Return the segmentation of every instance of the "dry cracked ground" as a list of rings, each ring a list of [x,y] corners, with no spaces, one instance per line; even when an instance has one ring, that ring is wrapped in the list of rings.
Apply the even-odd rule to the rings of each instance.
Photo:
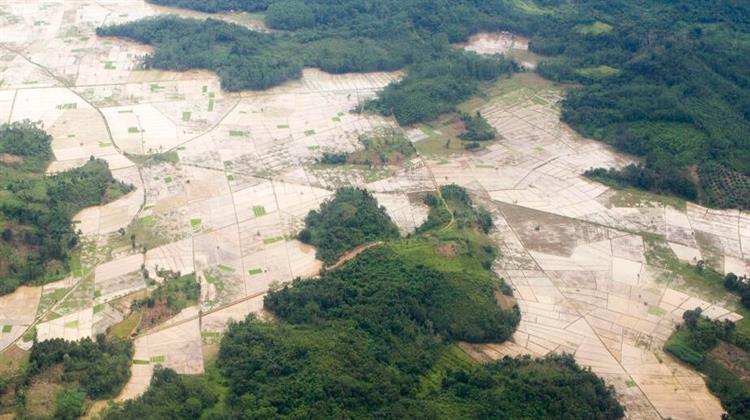
[[[118,399],[131,398],[146,390],[154,365],[160,363],[181,373],[201,373],[228,322],[261,310],[265,291],[296,277],[314,276],[322,265],[312,249],[294,239],[308,211],[319,206],[338,185],[358,185],[372,191],[405,233],[426,219],[427,209],[413,196],[451,182],[464,186],[493,212],[497,229],[492,233],[502,253],[494,268],[512,284],[524,318],[512,340],[502,344],[462,345],[473,357],[486,361],[506,355],[569,352],[614,386],[629,418],[719,418],[723,410],[700,376],[660,350],[684,311],[700,305],[711,318],[738,320],[735,303],[662,268],[664,258],[692,262],[704,260],[721,272],[748,273],[750,266],[750,215],[736,211],[716,211],[671,199],[629,191],[615,191],[580,176],[590,166],[622,166],[630,161],[599,143],[582,138],[559,121],[561,90],[528,72],[501,81],[462,108],[480,111],[498,131],[500,140],[471,154],[452,146],[450,122],[403,128],[420,152],[416,158],[392,167],[322,166],[315,161],[326,150],[351,151],[361,147],[357,137],[384,126],[398,127],[391,119],[348,112],[358,103],[400,76],[395,73],[332,75],[308,68],[301,80],[261,92],[223,93],[215,74],[199,71],[180,73],[137,69],[139,60],[150,48],[130,42],[95,37],[95,27],[161,13],[199,14],[159,8],[135,1],[9,2],[0,3],[0,121],[39,120],[54,137],[51,173],[80,165],[93,155],[108,161],[115,177],[137,187],[134,192],[105,206],[85,209],[75,218],[84,237],[77,275],[43,287],[26,287],[0,299],[0,349],[31,346],[29,331],[35,329],[39,339],[89,337],[123,321],[129,301],[147,288],[144,270],[154,278],[161,269],[197,274],[202,292],[199,305],[136,337],[132,379]],[[509,52],[531,69],[536,61],[525,39],[505,34],[480,34],[462,47],[482,53]],[[218,17],[259,30],[264,27],[250,15],[232,14]],[[157,153],[166,158],[146,160],[142,156]]]

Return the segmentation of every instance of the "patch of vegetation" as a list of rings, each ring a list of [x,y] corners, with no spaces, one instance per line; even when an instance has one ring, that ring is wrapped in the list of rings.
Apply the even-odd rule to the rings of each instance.
[[[665,345],[665,350],[684,362],[690,364],[706,376],[709,389],[719,397],[723,406],[732,418],[750,418],[750,385],[747,380],[750,376],[750,353],[750,340],[737,335],[735,324],[728,320],[722,321],[712,320],[702,315],[701,307],[683,313],[684,325],[673,333]]]
[[[169,271],[162,271],[158,273],[164,280],[147,298],[135,300],[130,307],[134,311],[142,312],[142,319],[140,323],[140,328],[145,329],[155,326],[177,314],[185,308],[198,304],[201,289],[194,273],[186,275]]]
[[[417,230],[422,232],[440,227],[447,228],[454,224],[457,229],[473,228],[481,231],[486,234],[493,226],[493,222],[491,214],[485,209],[480,207],[475,207],[471,199],[465,189],[454,184],[440,187],[440,194],[436,195],[429,193],[424,197],[424,202],[430,209],[427,220]]]
[[[698,167],[698,175],[700,182],[701,202],[711,207],[724,208],[733,208],[750,209],[750,177],[737,171],[730,169],[715,162],[708,162]]]
[[[38,408],[47,406],[55,409],[46,414],[58,418],[76,418],[82,414],[86,401],[111,398],[117,395],[130,377],[130,360],[133,354],[132,342],[121,340],[109,340],[100,334],[95,340],[88,338],[75,342],[56,339],[33,343],[27,364],[22,366],[20,375],[11,378],[5,391],[14,393],[17,397],[12,401],[13,407],[1,407],[14,410],[20,418],[37,415]],[[0,405],[8,403],[8,399],[0,398]],[[53,391],[45,394],[45,390]]]
[[[696,200],[698,196],[698,191],[690,175],[686,169],[678,167],[657,171],[645,165],[630,164],[621,170],[600,168],[590,169],[584,172],[584,176],[596,181],[618,188],[632,187],[663,194],[672,194],[687,200]]]
[[[320,210],[311,210],[305,219],[306,227],[298,235],[299,240],[317,247],[317,257],[327,264],[332,264],[347,251],[359,245],[373,241],[399,237],[398,229],[387,214],[385,208],[379,205],[372,195],[365,190],[349,187],[345,187],[337,190],[334,198],[322,204]]]
[[[487,120],[483,117],[478,110],[474,115],[463,113],[461,115],[461,120],[465,126],[465,131],[458,136],[463,140],[470,141],[486,141],[495,140],[497,133],[494,127],[489,124]]]
[[[46,167],[52,158],[51,137],[31,122],[25,121],[0,125],[0,295],[10,293],[23,284],[39,284],[60,279],[70,271],[70,252],[78,244],[78,236],[72,227],[71,218],[83,208],[103,204],[131,191],[134,187],[120,183],[113,178],[106,161],[91,158],[83,166],[50,176],[45,176]]]
[[[724,278],[724,287],[728,290],[738,295],[741,303],[745,308],[750,309],[750,279],[744,276],[740,277],[730,272]]]
[[[253,212],[255,216],[256,217],[260,217],[265,215],[266,214],[266,210],[264,206],[254,206],[253,208]]]
[[[137,311],[132,313],[122,321],[111,327],[108,331],[108,336],[118,339],[125,340],[131,337],[141,323],[142,316],[142,312]]]
[[[126,154],[127,157],[136,164],[140,166],[151,166],[162,163],[176,164],[179,163],[179,155],[175,150],[165,152],[149,154],[145,155]]]
[[[414,147],[408,139],[406,139],[401,130],[386,127],[382,127],[359,136],[359,141],[365,148],[351,153],[324,152],[319,163],[332,165],[341,164],[345,164],[373,166],[387,164],[396,164],[414,155],[416,151]]]

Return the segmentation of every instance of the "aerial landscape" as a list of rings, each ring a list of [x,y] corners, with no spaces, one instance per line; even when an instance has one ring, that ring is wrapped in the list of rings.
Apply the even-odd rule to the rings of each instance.
[[[422,418],[427,419],[750,419],[750,3],[739,1],[527,0],[0,0],[0,419]]]

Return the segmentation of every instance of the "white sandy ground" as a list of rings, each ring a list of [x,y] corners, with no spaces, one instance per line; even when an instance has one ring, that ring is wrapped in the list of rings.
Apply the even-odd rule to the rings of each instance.
[[[464,346],[478,357],[495,358],[507,355],[568,351],[615,387],[629,418],[718,418],[723,410],[696,373],[676,363],[660,349],[685,310],[700,306],[713,318],[740,319],[730,309],[683,290],[646,262],[642,231],[664,236],[676,255],[687,262],[713,255],[717,269],[741,273],[750,267],[750,216],[736,211],[717,211],[690,204],[681,210],[656,203],[621,201],[621,194],[579,176],[591,166],[621,166],[629,162],[599,143],[581,138],[559,121],[560,91],[550,88],[514,90],[483,105],[481,110],[502,138],[479,152],[432,159],[420,156],[381,173],[316,165],[316,159],[326,150],[352,151],[360,147],[358,135],[382,126],[396,126],[391,119],[349,113],[351,108],[400,76],[396,73],[333,75],[306,68],[302,79],[263,92],[222,93],[216,76],[206,71],[174,72],[136,70],[138,58],[151,48],[120,40],[96,38],[95,26],[166,12],[139,1],[81,1],[55,3],[16,2],[0,4],[0,23],[3,28],[0,59],[0,121],[39,120],[53,136],[54,172],[81,165],[91,155],[107,160],[116,178],[135,185],[135,191],[113,203],[83,210],[76,218],[84,235],[98,243],[96,255],[83,268],[93,271],[93,285],[78,288],[77,298],[90,296],[62,317],[36,325],[40,337],[87,337],[112,322],[110,307],[95,314],[93,308],[146,286],[140,274],[141,264],[155,277],[157,268],[196,274],[202,285],[201,305],[183,312],[165,326],[137,338],[133,375],[119,399],[133,398],[146,390],[154,365],[160,363],[187,374],[203,371],[202,345],[214,342],[229,322],[261,310],[264,291],[296,277],[315,275],[321,266],[313,249],[293,239],[307,213],[330,196],[338,185],[355,185],[372,190],[404,233],[424,221],[428,210],[408,194],[434,190],[435,184],[463,184],[493,213],[498,230],[492,234],[503,253],[495,269],[513,285],[524,318],[512,341],[498,345]],[[0,349],[11,343],[34,321],[42,289],[25,288],[0,299],[0,323],[12,325],[11,333],[0,335]],[[129,247],[112,249],[109,239],[135,219],[151,217],[163,242],[147,252],[134,254]],[[467,47],[483,54],[527,49],[526,40],[506,34],[482,34],[471,39]],[[139,154],[172,149],[181,161],[137,168],[123,153]],[[84,283],[78,278],[45,287],[45,294]],[[406,131],[412,142],[427,139],[419,130]]]

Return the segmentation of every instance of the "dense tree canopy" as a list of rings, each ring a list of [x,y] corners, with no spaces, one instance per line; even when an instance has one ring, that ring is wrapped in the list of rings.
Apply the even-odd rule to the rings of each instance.
[[[325,202],[321,206],[320,210],[311,210],[305,219],[306,227],[300,232],[299,237],[302,242],[308,243],[317,247],[317,256],[327,264],[332,264],[345,252],[359,245],[376,240],[398,237],[398,229],[387,214],[384,207],[380,206],[370,193],[361,189],[348,187],[338,189],[333,199]]]
[[[110,398],[116,396],[130,377],[130,361],[133,354],[133,347],[130,341],[109,340],[103,335],[98,335],[95,340],[88,338],[75,342],[69,342],[62,339],[54,339],[34,343],[26,372],[27,382],[53,365],[62,364],[64,373],[63,379],[67,382],[73,382],[79,385],[89,398],[94,399]]]

